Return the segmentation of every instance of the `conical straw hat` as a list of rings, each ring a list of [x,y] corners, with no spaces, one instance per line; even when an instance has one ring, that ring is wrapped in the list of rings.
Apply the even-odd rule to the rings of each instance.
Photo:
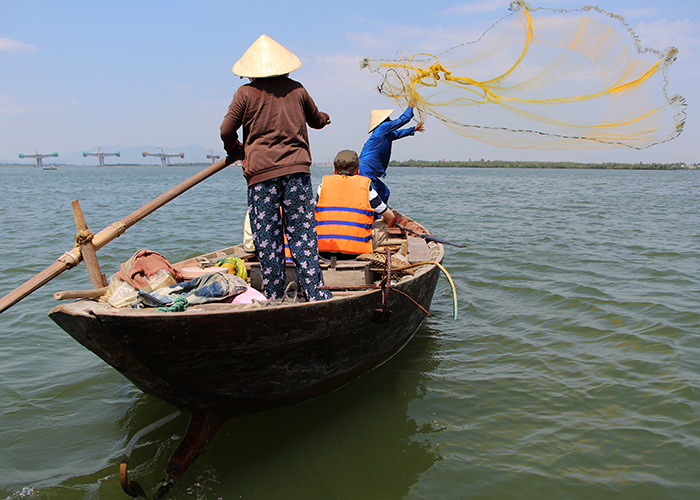
[[[394,109],[384,109],[382,110],[372,110],[371,113],[369,128],[369,132],[371,132],[380,124],[393,113]]]
[[[302,64],[298,57],[274,40],[265,35],[261,35],[248,49],[244,54],[234,65],[232,69],[233,73],[241,77],[256,78],[262,78],[287,74],[300,68]]]

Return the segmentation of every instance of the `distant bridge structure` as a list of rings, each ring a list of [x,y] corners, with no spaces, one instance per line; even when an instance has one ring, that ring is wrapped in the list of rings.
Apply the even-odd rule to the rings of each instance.
[[[209,153],[206,157],[211,160],[211,163],[213,164],[221,157],[218,155],[214,155],[214,150],[212,149],[210,149],[210,155]]]
[[[161,166],[171,165],[170,164],[169,158],[173,157],[177,157],[184,158],[184,153],[169,154],[163,153],[163,148],[160,148],[162,152],[158,153],[149,153],[145,151],[142,152],[143,157],[151,156],[154,157],[159,157],[161,162]]]
[[[58,157],[58,153],[56,152],[51,153],[47,154],[39,154],[37,150],[35,150],[35,154],[19,154],[19,158],[31,158],[36,159],[36,167],[42,168],[42,159],[48,157]]]
[[[115,156],[120,158],[120,152],[110,153],[106,153],[102,152],[99,146],[96,148],[92,148],[98,150],[97,153],[83,152],[83,157],[94,156],[98,157],[98,164],[100,167],[104,167],[104,157]]]

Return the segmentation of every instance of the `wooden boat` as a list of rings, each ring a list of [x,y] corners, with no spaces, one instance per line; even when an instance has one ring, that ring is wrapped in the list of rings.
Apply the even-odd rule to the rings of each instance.
[[[378,269],[372,261],[335,261],[322,264],[325,285],[333,292],[333,299],[318,302],[284,303],[266,307],[256,307],[226,303],[209,303],[190,307],[181,313],[159,312],[155,309],[114,308],[104,302],[81,300],[57,306],[49,314],[51,319],[81,344],[116,369],[143,391],[166,401],[191,414],[187,433],[167,464],[169,486],[180,477],[227,418],[293,404],[324,395],[341,387],[384,363],[408,343],[426,315],[437,283],[445,248],[424,228],[418,225],[425,238],[412,236],[400,230],[389,239],[387,246],[405,254],[413,273],[395,280],[399,273]],[[174,265],[178,267],[197,265],[207,266],[226,256],[236,256],[245,260],[252,286],[260,288],[259,263],[239,245],[203,255]],[[126,480],[126,466],[123,459],[122,486],[132,496],[143,492],[137,484]],[[293,268],[288,268],[288,281],[295,280]]]

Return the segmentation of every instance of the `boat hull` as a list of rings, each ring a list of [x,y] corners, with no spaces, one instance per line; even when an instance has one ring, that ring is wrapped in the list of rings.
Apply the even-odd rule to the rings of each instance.
[[[180,313],[159,313],[154,310],[114,309],[98,302],[82,301],[58,306],[49,313],[51,319],[81,344],[116,369],[143,391],[193,413],[213,413],[235,416],[290,405],[326,394],[341,387],[387,361],[409,341],[426,315],[416,304],[429,309],[439,275],[438,266],[430,265],[395,286],[401,293],[390,290],[383,308],[383,291],[375,289],[354,293],[342,292],[331,300],[274,307],[240,309],[228,304],[208,304],[191,307]]]

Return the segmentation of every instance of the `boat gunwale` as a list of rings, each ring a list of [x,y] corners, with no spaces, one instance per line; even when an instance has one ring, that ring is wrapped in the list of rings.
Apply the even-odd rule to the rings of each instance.
[[[279,303],[257,307],[244,304],[227,303],[220,301],[191,305],[186,310],[177,312],[178,317],[189,317],[239,314],[256,311],[282,311],[290,308],[309,307],[313,305],[352,299],[375,293],[382,293],[382,289],[377,285],[367,285],[372,288],[357,290],[338,290],[343,292],[343,296],[335,296],[324,301]],[[126,317],[162,318],[174,316],[172,312],[158,312],[157,308],[149,307],[138,309],[128,307],[116,308],[106,303],[93,299],[80,299],[66,304],[59,304],[49,311],[49,316],[58,312],[70,315],[80,315]],[[416,268],[416,274],[405,277],[391,286],[401,289],[404,284],[410,283],[428,273],[437,266],[429,261]],[[235,245],[200,255],[192,259],[242,247],[242,245]],[[439,243],[435,243],[438,253],[435,262],[440,262],[444,257],[444,246]]]

